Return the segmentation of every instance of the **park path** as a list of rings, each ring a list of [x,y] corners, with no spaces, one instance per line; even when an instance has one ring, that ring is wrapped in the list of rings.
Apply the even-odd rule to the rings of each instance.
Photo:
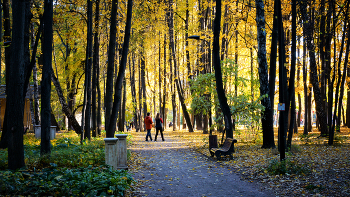
[[[161,137],[157,139],[158,141],[145,141],[146,132],[132,132],[133,137],[132,144],[129,148],[133,156],[133,163],[130,169],[134,178],[139,184],[135,191],[132,192],[131,196],[142,196],[187,197],[191,196],[195,197],[210,196],[242,196],[247,197],[251,196],[260,197],[266,197],[275,196],[274,192],[265,188],[261,185],[241,180],[240,176],[227,166],[223,165],[212,158],[209,158],[189,148],[186,142],[176,134],[171,135],[171,131],[165,131],[165,141],[161,141]],[[151,136],[154,140],[154,131]]]

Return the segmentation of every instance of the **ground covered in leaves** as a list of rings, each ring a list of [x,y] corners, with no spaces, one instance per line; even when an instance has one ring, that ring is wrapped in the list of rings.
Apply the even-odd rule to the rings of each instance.
[[[257,182],[252,182],[242,179],[239,173],[235,173],[235,171],[232,167],[225,165],[192,149],[189,145],[189,140],[185,140],[181,137],[187,135],[179,132],[166,131],[165,141],[149,141],[145,142],[145,132],[131,132],[132,139],[128,149],[131,154],[131,162],[129,162],[129,171],[133,173],[133,177],[138,184],[134,186],[134,190],[129,192],[127,196],[182,196],[186,197],[224,196],[266,197],[275,196],[272,189]]]
[[[261,149],[262,143],[262,138],[258,132],[252,132],[236,131],[233,136],[239,141],[235,145],[236,152],[234,156],[233,160],[218,161],[221,166],[231,169],[247,181],[261,184],[275,192],[275,196],[350,196],[350,130],[342,128],[340,133],[337,133],[335,137],[336,143],[332,146],[327,145],[327,138],[321,137],[319,133],[314,128],[314,132],[306,136],[301,135],[302,131],[298,134],[294,134],[291,151],[286,153],[286,159],[284,163],[280,162],[279,152],[275,149]],[[202,134],[199,130],[191,133],[185,130],[175,131],[166,130],[166,135],[172,135],[176,137],[180,137],[187,143],[189,147],[210,159],[210,154],[208,150],[208,134]],[[132,151],[130,165],[132,169],[141,170],[144,168],[144,158],[140,158]],[[217,136],[220,144],[222,134],[218,133],[212,133]],[[277,147],[277,137],[275,137],[275,142]],[[132,142],[129,146],[133,146]]]
[[[234,137],[239,141],[235,146],[236,152],[232,161],[220,161],[225,165],[232,166],[243,178],[252,182],[256,182],[265,183],[275,191],[277,196],[350,196],[350,133],[349,129],[341,129],[341,132],[336,134],[336,144],[330,147],[327,143],[327,138],[321,137],[318,132],[313,132],[306,136],[299,134],[295,134],[293,139],[291,152],[286,153],[286,161],[283,163],[279,162],[280,158],[277,149],[261,149],[261,137],[254,133],[235,132]],[[207,135],[196,133],[179,132],[179,135],[183,137],[194,149],[209,157],[208,146],[208,139]],[[221,141],[221,134],[217,134],[219,139]]]

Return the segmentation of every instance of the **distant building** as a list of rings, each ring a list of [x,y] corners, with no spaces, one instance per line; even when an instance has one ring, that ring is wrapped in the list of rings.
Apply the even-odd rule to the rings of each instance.
[[[27,91],[25,99],[24,113],[24,117],[23,121],[24,127],[28,127],[30,131],[31,130],[35,130],[33,128],[31,117],[30,104],[30,100],[29,100],[32,95],[34,95],[34,86],[32,85],[31,84]],[[6,85],[0,85],[0,124],[1,128],[0,129],[2,130],[4,119],[5,112],[6,106]],[[40,95],[40,91],[39,89],[39,93]]]

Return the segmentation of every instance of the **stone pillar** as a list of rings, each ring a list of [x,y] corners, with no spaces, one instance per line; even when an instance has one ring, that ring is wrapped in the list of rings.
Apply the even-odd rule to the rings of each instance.
[[[37,139],[41,139],[41,125],[34,125],[34,130],[35,136]]]
[[[129,135],[125,134],[117,134],[115,135],[119,140],[117,144],[117,154],[116,152],[117,160],[117,169],[123,169],[127,170],[128,169],[127,162],[127,148],[126,137]]]
[[[117,170],[117,154],[116,156],[117,149],[117,145],[118,138],[104,138],[105,144],[105,163],[108,165],[113,166],[111,167],[115,170]]]
[[[56,126],[50,126],[50,140],[53,140],[55,138],[56,134]]]

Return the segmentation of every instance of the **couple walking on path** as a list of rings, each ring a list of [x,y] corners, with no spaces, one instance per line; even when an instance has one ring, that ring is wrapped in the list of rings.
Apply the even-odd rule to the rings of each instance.
[[[163,125],[162,127],[163,121],[161,117],[160,118],[160,113],[157,113],[155,121],[156,123],[155,127],[156,129],[155,141],[157,141],[157,137],[159,132],[160,132],[162,139],[162,141],[164,141],[163,130]],[[147,113],[147,115],[144,120],[144,122],[146,126],[147,133],[146,136],[146,140],[147,142],[149,137],[151,142],[152,140],[151,132],[153,121],[150,115],[150,113]]]

